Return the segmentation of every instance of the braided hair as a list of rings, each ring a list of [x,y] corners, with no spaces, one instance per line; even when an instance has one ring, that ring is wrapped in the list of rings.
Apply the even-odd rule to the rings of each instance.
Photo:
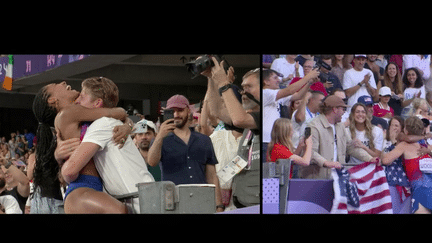
[[[41,192],[46,193],[54,192],[57,188],[59,189],[60,182],[57,176],[60,168],[54,156],[54,152],[57,146],[57,142],[52,129],[54,126],[54,121],[57,114],[57,110],[48,104],[48,99],[50,96],[45,85],[36,95],[33,102],[33,112],[39,123],[36,134],[37,138],[36,153],[36,159],[34,173],[34,185],[41,188]]]

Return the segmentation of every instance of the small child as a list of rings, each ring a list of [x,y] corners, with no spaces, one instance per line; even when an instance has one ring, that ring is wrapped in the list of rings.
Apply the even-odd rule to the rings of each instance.
[[[380,88],[379,93],[379,98],[380,102],[374,105],[373,108],[374,111],[373,116],[380,117],[384,119],[388,122],[394,115],[394,111],[393,108],[388,105],[388,103],[391,97],[391,91],[389,87],[385,86],[384,86]]]
[[[277,159],[291,159],[295,163],[302,166],[309,166],[312,152],[312,136],[309,136],[305,141],[306,147],[304,155],[301,158],[299,155],[302,151],[300,143],[297,149],[293,155],[294,148],[291,140],[293,133],[292,125],[290,120],[286,118],[279,118],[274,122],[271,134],[271,140],[268,146],[268,150],[267,161],[276,162]],[[290,179],[292,178],[293,164],[291,164],[291,168]]]

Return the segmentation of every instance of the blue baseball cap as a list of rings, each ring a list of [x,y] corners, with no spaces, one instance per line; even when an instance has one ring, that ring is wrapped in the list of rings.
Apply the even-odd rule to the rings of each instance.
[[[374,103],[372,97],[368,95],[362,95],[364,96],[360,96],[357,101],[359,103],[361,103],[367,106],[369,105],[373,105]]]

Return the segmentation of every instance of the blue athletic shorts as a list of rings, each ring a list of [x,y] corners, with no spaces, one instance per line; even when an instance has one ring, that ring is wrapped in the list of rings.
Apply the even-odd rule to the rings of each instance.
[[[65,193],[65,195],[64,200],[65,200],[69,193],[78,188],[84,187],[91,188],[97,191],[103,191],[103,186],[100,177],[97,177],[89,175],[84,175],[80,174],[76,180],[70,183]]]

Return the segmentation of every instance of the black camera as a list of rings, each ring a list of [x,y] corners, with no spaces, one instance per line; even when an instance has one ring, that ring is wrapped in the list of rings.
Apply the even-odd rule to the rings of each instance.
[[[313,69],[318,68],[318,70],[322,67],[330,71],[332,69],[331,66],[326,63],[321,59],[317,57],[314,57],[315,65],[313,68]],[[320,73],[318,77],[319,77],[321,82],[323,83],[327,81],[329,77],[329,74],[321,72]]]
[[[219,55],[201,55],[203,56],[199,56],[196,60],[186,63],[187,70],[193,75],[192,79],[193,79],[200,75],[201,73],[209,68],[213,67],[214,65],[212,58],[213,57],[217,58],[216,59],[219,63],[223,60],[225,61],[224,64],[224,68],[226,72],[229,69],[229,65],[226,60],[224,60],[223,56]]]

